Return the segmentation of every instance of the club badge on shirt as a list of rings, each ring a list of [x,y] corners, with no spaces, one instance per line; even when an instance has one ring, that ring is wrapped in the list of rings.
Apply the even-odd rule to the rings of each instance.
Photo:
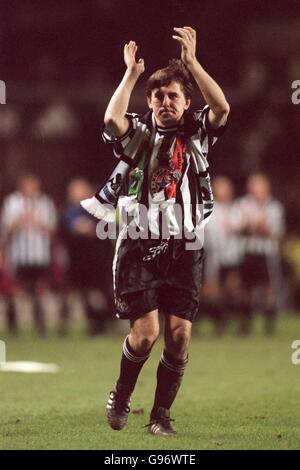
[[[152,174],[150,184],[150,188],[152,197],[158,196],[158,193],[161,193],[163,196],[163,200],[167,200],[176,197],[176,185],[179,180],[181,176],[180,172],[173,171],[173,170],[167,167],[158,167]]]

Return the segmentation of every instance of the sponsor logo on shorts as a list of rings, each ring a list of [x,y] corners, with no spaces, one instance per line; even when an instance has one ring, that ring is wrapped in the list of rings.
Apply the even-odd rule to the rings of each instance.
[[[149,248],[148,253],[148,254],[143,257],[143,261],[150,261],[154,259],[159,255],[166,252],[168,247],[168,241],[162,241],[160,245],[153,247]]]

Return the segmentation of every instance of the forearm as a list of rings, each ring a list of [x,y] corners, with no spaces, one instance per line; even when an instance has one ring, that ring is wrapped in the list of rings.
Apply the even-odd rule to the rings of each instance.
[[[229,106],[224,94],[220,87],[204,69],[196,59],[190,64],[186,65],[193,76],[206,102],[215,115],[228,114],[229,110]]]
[[[53,236],[55,232],[55,227],[51,226],[53,225],[48,225],[47,223],[41,222],[37,222],[36,225],[36,229],[40,230],[50,237],[54,237]]]
[[[127,121],[125,117],[128,107],[130,98],[134,87],[139,77],[139,74],[127,68],[125,73],[121,82],[115,91],[109,103],[105,113],[104,120],[105,125],[113,132],[117,130],[118,131],[120,126],[123,127],[125,122],[125,126]]]

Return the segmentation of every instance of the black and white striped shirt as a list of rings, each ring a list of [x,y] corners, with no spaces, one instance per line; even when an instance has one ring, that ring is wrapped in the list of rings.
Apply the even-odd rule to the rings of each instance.
[[[207,277],[210,279],[215,278],[221,268],[229,268],[239,266],[242,260],[243,250],[241,237],[235,232],[235,222],[236,212],[235,208],[236,204],[235,201],[227,203],[221,203],[216,201],[213,213],[210,221],[205,228],[205,242],[204,246],[206,250],[207,269],[208,273]]]
[[[3,202],[1,218],[1,231],[5,252],[12,267],[30,266],[47,267],[51,259],[51,232],[55,229],[57,221],[57,216],[55,207],[53,201],[46,195],[41,193],[34,197],[26,197],[20,191],[16,191],[7,196]]]
[[[262,202],[257,201],[252,195],[247,195],[237,200],[235,207],[235,229],[243,231],[244,227],[255,227],[257,221],[263,221],[269,233],[264,235],[255,232],[255,228],[251,234],[241,234],[242,249],[244,254],[260,254],[266,256],[276,256],[279,252],[279,241],[284,234],[285,229],[284,216],[284,210],[283,205],[272,197]]]
[[[135,114],[127,114],[130,124],[129,128],[124,136],[114,139],[104,128],[103,135],[105,142],[114,144],[114,153],[116,157],[124,160],[135,157],[147,144],[147,159],[143,174],[143,185],[140,199],[127,193],[128,187],[119,199],[119,206],[124,207],[126,211],[132,215],[137,225],[141,227],[140,218],[140,203],[147,207],[149,228],[151,232],[161,236],[158,213],[163,210],[167,218],[170,234],[175,235],[183,231],[195,233],[199,238],[203,238],[203,229],[213,210],[213,198],[208,169],[207,155],[212,146],[223,132],[226,126],[222,126],[218,129],[213,129],[208,120],[209,107],[205,106],[202,110],[193,112],[185,112],[177,128],[170,129],[158,128],[152,111],[143,116]],[[156,167],[156,158],[162,145],[168,133],[173,134],[169,144],[171,153],[178,136],[182,135],[185,143],[184,164],[176,188],[176,197],[158,199],[150,189],[153,184],[153,173]],[[178,220],[177,214],[174,210],[174,205],[179,206],[181,210],[182,220]]]

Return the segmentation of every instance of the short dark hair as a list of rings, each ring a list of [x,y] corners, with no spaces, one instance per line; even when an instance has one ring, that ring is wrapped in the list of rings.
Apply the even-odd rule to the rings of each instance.
[[[190,75],[188,70],[180,59],[170,59],[167,67],[160,69],[156,71],[151,75],[147,81],[146,86],[146,95],[150,97],[153,90],[160,87],[165,86],[169,86],[172,81],[179,83],[184,94],[186,99],[191,98],[193,87]]]

